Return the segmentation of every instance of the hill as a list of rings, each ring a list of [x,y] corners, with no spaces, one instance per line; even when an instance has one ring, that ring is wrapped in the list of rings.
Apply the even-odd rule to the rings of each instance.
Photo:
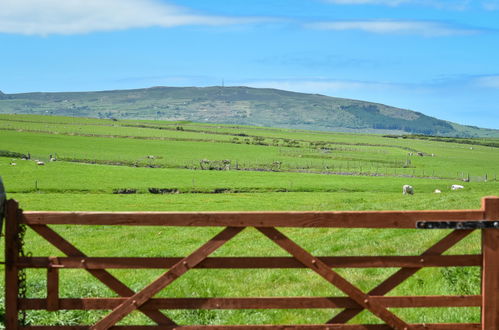
[[[461,125],[437,119],[417,112],[376,103],[311,94],[299,93],[273,89],[241,87],[156,87],[143,89],[85,92],[0,94],[0,113],[65,115],[66,116],[123,119],[144,119],[190,121],[212,123],[237,124],[302,129],[348,132],[439,135],[443,136],[480,137],[499,137],[499,130],[493,130]]]

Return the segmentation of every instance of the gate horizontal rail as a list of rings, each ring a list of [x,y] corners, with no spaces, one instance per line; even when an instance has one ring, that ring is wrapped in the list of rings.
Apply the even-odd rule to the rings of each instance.
[[[336,257],[318,256],[316,257],[330,267],[339,268],[386,268],[391,267],[395,268],[404,267],[446,267],[469,266],[482,266],[482,255],[429,255],[424,257],[418,256],[342,256]],[[28,258],[19,258],[18,268],[74,268],[97,269],[160,269],[169,268],[183,259],[178,257],[164,258],[110,257],[61,257],[56,258],[44,257],[32,257]],[[292,257],[208,257],[193,268],[208,269],[253,269],[308,268]]]
[[[262,325],[232,326],[161,326],[161,330],[175,330],[179,329],[186,330],[197,330],[201,329],[212,330],[299,330],[382,330],[390,330],[394,328],[386,325],[378,325],[374,324],[364,325],[356,325],[352,324],[336,325],[332,324],[330,325],[286,325],[282,326]],[[411,326],[411,330],[468,330],[481,329],[480,324],[415,324]],[[19,330],[51,330],[55,329],[60,330],[90,330],[92,327],[84,326],[30,326],[28,327],[20,327]],[[158,326],[114,326],[112,330],[149,330],[158,329]]]
[[[83,212],[23,212],[14,199],[6,203],[6,294],[6,329],[59,329],[63,330],[100,329],[322,329],[366,330],[397,329],[403,330],[418,329],[452,330],[468,329],[499,330],[499,229],[478,223],[499,220],[499,197],[484,197],[481,210],[325,212]],[[305,268],[313,271],[347,295],[339,297],[262,297],[154,298],[155,294],[193,268],[200,269],[268,269]],[[161,257],[151,258],[129,257],[93,257],[85,254],[56,232],[49,225],[207,226],[226,228],[187,257]],[[314,256],[279,231],[276,227],[321,228],[408,228],[423,230],[422,222],[446,222],[450,221],[477,222],[477,229],[455,229],[421,254],[414,256]],[[325,324],[299,325],[230,325],[218,326],[178,325],[161,311],[172,309],[343,309]],[[460,267],[464,266],[482,267],[482,291],[480,295],[458,296],[384,296],[420,269],[427,267]],[[209,257],[212,253],[247,227],[253,227],[290,254],[290,257]],[[481,323],[410,324],[400,318],[388,308],[419,308],[424,307],[481,307]],[[41,325],[27,325],[19,321],[19,314],[29,310],[110,310],[111,312],[93,325],[69,326]],[[80,269],[88,272],[116,293],[119,297],[87,298],[64,298],[59,296],[59,273],[67,269]],[[400,269],[368,292],[363,292],[334,270],[338,268],[377,268],[392,267]],[[62,257],[44,256],[24,256],[19,236],[23,225],[31,228],[66,255]],[[165,269],[165,273],[138,292],[133,291],[110,273],[106,269]],[[19,275],[26,268],[47,269],[47,296],[43,298],[26,298],[20,294]],[[443,255],[447,251],[475,230],[482,232],[482,253],[473,255]],[[135,309],[142,312],[157,324],[156,326],[119,326],[115,324]],[[386,324],[345,324],[363,310],[369,310]]]
[[[165,309],[316,309],[339,308],[359,308],[359,304],[347,297],[293,297],[263,298],[153,298],[143,305],[144,310]],[[369,299],[386,307],[408,308],[413,307],[481,307],[481,295],[472,295],[470,296],[388,296],[371,296]],[[65,298],[58,301],[59,308],[65,310],[112,310],[124,302],[127,298]],[[43,310],[48,308],[46,299],[37,299],[21,299],[20,303],[21,309],[34,310]]]
[[[188,226],[275,227],[370,228],[416,228],[417,222],[422,221],[462,221],[483,220],[485,215],[483,210],[441,210],[439,211],[374,211],[346,212],[201,212],[197,213],[187,212],[115,212],[111,213],[93,212],[24,212],[20,223],[27,224],[35,224],[102,225],[160,226]]]

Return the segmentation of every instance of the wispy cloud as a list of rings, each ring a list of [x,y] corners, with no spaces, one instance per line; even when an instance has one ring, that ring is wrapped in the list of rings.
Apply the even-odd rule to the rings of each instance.
[[[443,93],[447,95],[451,90],[454,93],[461,93],[466,90],[479,90],[490,89],[499,89],[499,74],[477,76],[469,75],[454,75],[437,77],[433,79],[424,81],[414,82],[363,80],[353,80],[331,79],[316,77],[311,77],[307,79],[291,78],[285,79],[251,80],[240,82],[243,85],[260,88],[273,88],[299,92],[312,93],[317,93],[334,96],[337,95],[349,95],[349,93],[372,94],[380,93],[385,96],[396,93],[407,93],[413,95],[439,95]]]
[[[340,92],[357,91],[361,90],[380,91],[394,88],[396,86],[389,83],[342,80],[316,79],[278,79],[276,80],[266,80],[248,81],[244,82],[244,85],[258,88],[272,88],[298,92],[313,93],[320,93],[328,95],[333,95]]]
[[[499,75],[487,75],[489,76],[484,76],[476,78],[473,82],[480,87],[499,89]]]
[[[348,67],[351,68],[372,68],[380,65],[379,61],[369,58],[363,54],[358,54],[347,56],[343,54],[324,54],[311,51],[299,51],[299,52],[283,54],[278,55],[274,54],[260,58],[256,62],[260,64],[271,66],[302,67],[310,69],[331,68],[332,66],[344,68]],[[388,60],[384,59],[383,62],[387,63]]]
[[[335,4],[346,5],[360,5],[367,4],[380,5],[397,6],[401,4],[406,3],[414,2],[414,0],[327,0],[327,2]]]
[[[213,16],[194,13],[185,8],[153,0],[1,0],[0,5],[0,33],[6,33],[30,35],[68,34],[80,34],[98,31],[122,30],[131,28],[160,27],[171,27],[187,25],[204,25],[213,26],[251,23],[266,20],[262,18]]]
[[[338,21],[318,22],[306,24],[305,27],[324,30],[334,30],[338,31],[357,30],[371,33],[382,34],[404,34],[419,35],[429,37],[437,37],[459,35],[470,35],[479,33],[481,30],[455,26],[448,24],[439,22],[425,21],[405,21],[383,20],[376,20],[372,21],[367,20],[363,21]]]
[[[497,0],[488,0],[490,1],[486,1],[482,2],[482,7],[486,10],[490,11],[494,11],[499,10],[499,1]]]
[[[471,0],[456,0],[452,1],[438,0],[325,0],[326,2],[339,5],[381,5],[394,7],[406,4],[423,6],[432,7],[440,9],[461,10],[467,9]],[[488,0],[493,1],[495,0]]]

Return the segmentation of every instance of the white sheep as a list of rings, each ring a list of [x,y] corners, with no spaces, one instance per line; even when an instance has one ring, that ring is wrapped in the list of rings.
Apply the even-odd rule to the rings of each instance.
[[[39,165],[44,165],[46,164],[42,161],[37,161],[36,164]]]
[[[403,185],[403,193],[404,195],[409,194],[413,195],[414,194],[414,190],[412,186],[410,185]]]
[[[434,193],[439,194],[441,193],[441,190],[437,189],[436,190],[435,188]]]
[[[465,188],[463,187],[465,186],[455,184],[451,186],[451,190],[457,190]]]

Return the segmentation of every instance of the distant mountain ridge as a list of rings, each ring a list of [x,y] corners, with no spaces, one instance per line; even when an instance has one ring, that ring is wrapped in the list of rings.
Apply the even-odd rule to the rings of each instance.
[[[451,136],[499,136],[499,130],[485,129],[457,124],[435,118],[413,111],[370,102],[332,97],[316,94],[307,94],[274,89],[242,87],[214,87],[156,87],[141,89],[86,92],[71,92],[3,94],[0,90],[0,113],[42,114],[123,119],[154,119],[249,125],[318,130],[402,134],[417,134]]]

